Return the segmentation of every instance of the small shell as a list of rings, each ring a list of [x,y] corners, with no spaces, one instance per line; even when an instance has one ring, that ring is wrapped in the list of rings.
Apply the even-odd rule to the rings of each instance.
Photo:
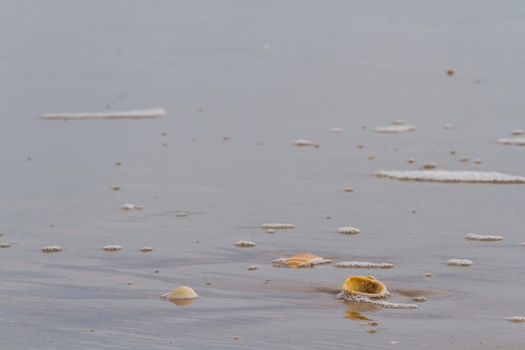
[[[143,206],[141,205],[139,205],[128,203],[121,207],[122,210],[127,210],[125,211],[132,210],[139,210],[143,209]]]
[[[348,234],[358,234],[362,231],[360,229],[353,227],[347,226],[349,227],[340,227],[338,230],[339,233]]]
[[[514,130],[510,133],[514,136],[519,136],[525,134],[525,131],[521,129],[516,129]]]
[[[11,244],[7,243],[0,243],[0,248],[8,248],[12,245]]]
[[[310,147],[319,148],[320,146],[319,144],[311,140],[303,139],[299,139],[294,141],[294,145],[300,147]]]
[[[333,260],[325,259],[316,255],[305,253],[297,254],[289,258],[280,258],[273,261],[273,264],[285,267],[295,268],[308,267],[312,267],[316,265],[323,264],[331,263]]]
[[[234,243],[235,246],[240,247],[246,248],[247,247],[254,247],[257,245],[253,242],[249,241],[238,241]]]
[[[42,248],[41,249],[42,252],[47,253],[53,253],[60,252],[64,249],[62,247],[55,245],[51,246],[46,246]]]
[[[144,253],[151,252],[153,252],[154,249],[153,248],[148,246],[143,246],[145,247],[141,247],[139,250]]]
[[[446,263],[447,265],[454,266],[471,266],[473,262],[471,260],[467,259],[449,259]]]
[[[499,235],[487,235],[471,234],[467,234],[464,238],[467,240],[487,241],[498,241],[503,240],[504,237]]]
[[[266,233],[271,234],[275,233],[276,231],[276,230],[272,228],[269,228],[265,230]]]
[[[258,266],[256,265],[251,265],[246,268],[250,271],[253,271],[258,269]]]
[[[198,298],[198,296],[196,292],[191,288],[187,286],[181,286],[170,292],[166,294],[162,295],[162,297],[170,301],[179,301],[192,300]]]
[[[343,190],[346,192],[352,192],[355,190],[353,188],[349,187],[348,187]]]
[[[266,223],[262,225],[261,224],[261,228],[266,229],[290,229],[295,228],[295,225],[291,224],[283,223]]]
[[[374,263],[370,262],[354,261],[345,261],[335,264],[336,267],[341,268],[379,268],[384,269],[393,268],[395,264],[387,263]]]
[[[525,323],[525,317],[523,316],[515,316],[507,318],[508,321],[515,323]]]
[[[342,287],[343,291],[349,294],[361,296],[369,298],[383,298],[388,297],[389,293],[385,285],[380,281],[376,279],[372,276],[351,276],[345,280]]]
[[[118,245],[107,245],[101,248],[101,249],[105,251],[113,252],[118,251],[122,249],[122,246]]]

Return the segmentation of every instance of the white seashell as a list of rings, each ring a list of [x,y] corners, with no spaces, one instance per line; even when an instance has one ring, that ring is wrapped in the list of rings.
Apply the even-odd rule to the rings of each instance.
[[[198,298],[198,296],[196,292],[191,288],[187,286],[182,286],[177,288],[173,291],[162,295],[162,297],[171,301],[175,301],[192,300]]]
[[[525,183],[525,177],[512,175],[496,172],[464,171],[448,171],[444,170],[418,171],[387,171],[381,170],[374,173],[379,177],[384,177],[406,181],[421,181],[444,182],[469,183],[494,183],[517,184],[521,184]]]
[[[118,245],[107,245],[101,248],[103,249],[101,250],[113,252],[115,251],[118,251],[122,249],[122,246]]]
[[[124,205],[120,208],[123,210],[139,210],[143,209],[143,207],[142,205],[138,205],[129,203]]]
[[[517,138],[502,138],[497,140],[498,143],[506,145],[516,145],[525,146],[525,137],[521,137]]]
[[[303,139],[299,139],[294,141],[294,145],[300,147],[311,147],[318,148],[320,145],[317,143],[311,140]]]
[[[362,231],[360,229],[353,227],[347,226],[349,227],[340,227],[338,230],[339,233],[348,234],[358,234]]]
[[[508,321],[515,323],[525,323],[525,317],[523,316],[515,316],[507,318]]]
[[[246,268],[250,271],[253,271],[258,269],[258,266],[256,265],[251,265]]]
[[[503,240],[504,237],[499,235],[487,235],[471,234],[467,234],[464,238],[467,240],[487,241],[498,241]]]
[[[446,263],[451,266],[470,266],[472,265],[472,261],[468,259],[449,259]]]
[[[257,245],[253,242],[249,241],[238,241],[234,243],[235,246],[240,247],[254,247]]]
[[[87,113],[49,113],[43,114],[41,118],[45,120],[70,120],[93,119],[141,119],[158,118],[163,116],[167,113],[164,109],[160,108],[155,108],[153,109],[141,110],[119,111]]]
[[[511,134],[515,136],[517,136],[525,134],[525,131],[521,129],[516,129],[512,131]]]
[[[389,126],[379,127],[375,128],[376,133],[377,132],[384,133],[400,133],[404,132],[415,131],[417,127],[410,125],[393,125]]]
[[[62,247],[55,245],[51,246],[46,246],[42,248],[41,249],[42,252],[47,253],[51,253],[60,252],[64,249]]]
[[[11,244],[7,243],[0,243],[0,248],[8,248],[12,245]]]
[[[455,125],[450,123],[443,125],[443,128],[446,129],[451,129],[455,128]]]
[[[144,253],[151,252],[153,252],[154,249],[153,248],[148,246],[143,246],[145,247],[141,247],[139,250]]]
[[[295,228],[295,225],[291,224],[281,223],[266,223],[262,225],[261,224],[261,228],[266,229],[276,229],[274,230],[281,229],[290,229]]]
[[[384,269],[393,268],[395,264],[387,263],[374,263],[370,262],[354,261],[345,261],[337,263],[334,265],[339,268],[379,268]]]

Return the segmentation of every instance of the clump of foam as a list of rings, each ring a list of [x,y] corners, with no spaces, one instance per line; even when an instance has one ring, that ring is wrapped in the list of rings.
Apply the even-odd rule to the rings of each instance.
[[[376,133],[377,132],[384,133],[401,133],[405,132],[414,131],[416,130],[416,127],[412,125],[408,125],[396,124],[398,125],[394,125],[379,127],[375,128]]]
[[[487,235],[471,234],[467,234],[464,238],[467,240],[486,241],[498,241],[503,240],[503,236],[497,235]]]
[[[368,298],[368,297],[352,295],[343,291],[337,294],[337,299],[342,300],[349,302],[370,304],[386,308],[401,309],[418,309],[418,304],[402,303],[390,302],[383,300],[376,300]]]
[[[354,227],[348,226],[346,227],[340,227],[338,230],[339,233],[351,235],[352,234],[358,234],[362,231],[359,229]]]
[[[507,318],[508,321],[515,323],[525,323],[525,317],[523,316],[515,316]]]
[[[472,260],[466,259],[449,259],[446,263],[447,265],[454,266],[460,266],[467,267],[472,265]]]
[[[250,247],[254,247],[257,245],[253,242],[249,241],[238,241],[234,243],[235,246],[245,248]]]
[[[498,172],[465,171],[430,170],[397,171],[389,171],[381,170],[374,173],[379,177],[384,177],[406,181],[422,181],[458,183],[487,183],[510,184],[525,184],[525,177],[506,174]]]
[[[516,145],[525,146],[525,137],[517,137],[513,138],[502,138],[497,140],[498,143],[506,145]]]
[[[371,262],[355,261],[345,261],[337,263],[334,265],[339,268],[379,268],[384,269],[393,268],[395,264],[389,263],[375,263]]]
[[[166,114],[166,110],[159,108],[153,108],[155,109],[140,110],[120,111],[100,112],[74,113],[47,113],[42,115],[41,118],[45,120],[71,120],[94,119],[145,119],[158,118],[163,116]]]
[[[303,139],[299,139],[294,141],[294,145],[300,147],[311,147],[318,148],[320,147],[319,143],[316,142],[311,140]]]
[[[266,223],[262,225],[261,224],[261,228],[266,229],[275,229],[273,230],[282,229],[290,229],[295,228],[295,225],[293,224],[281,223]]]

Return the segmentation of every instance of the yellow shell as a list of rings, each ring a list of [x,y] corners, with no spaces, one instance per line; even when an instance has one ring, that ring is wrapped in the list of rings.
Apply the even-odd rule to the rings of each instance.
[[[286,265],[289,267],[294,268],[301,267],[305,267],[313,265],[313,262],[320,259],[324,259],[321,257],[316,255],[305,253],[301,253],[303,254],[297,254],[291,257],[286,260]]]
[[[346,292],[350,294],[369,297],[370,298],[383,298],[389,295],[388,291],[386,287],[383,283],[376,279],[372,276],[353,276],[348,278],[347,278],[343,284],[342,289]]]
[[[179,301],[192,300],[198,298],[198,296],[195,291],[191,288],[187,286],[182,286],[177,288],[173,291],[162,296],[165,298],[169,300],[170,301]]]

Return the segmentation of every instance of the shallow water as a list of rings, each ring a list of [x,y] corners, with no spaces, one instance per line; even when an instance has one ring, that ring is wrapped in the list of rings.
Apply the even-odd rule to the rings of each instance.
[[[441,169],[495,171],[525,176],[524,148],[499,145],[496,140],[524,126],[522,88],[525,48],[515,42],[525,31],[525,5],[521,1],[497,2],[461,1],[418,2],[278,1],[156,1],[72,2],[60,0],[48,2],[5,2],[0,15],[0,185],[0,240],[13,245],[0,251],[0,335],[4,349],[183,348],[199,349],[258,348],[285,349],[363,347],[370,349],[518,349],[525,346],[524,325],[507,322],[506,317],[525,314],[522,298],[525,292],[523,212],[525,185],[414,183],[375,178],[377,169],[417,169],[431,160]],[[409,302],[411,291],[430,291],[418,310],[385,310],[363,305],[345,305],[332,294],[350,274],[368,274],[367,270],[338,269],[333,264],[307,269],[272,268],[271,260],[305,251],[338,261],[389,261],[394,269],[369,271],[394,291],[391,301]],[[160,106],[169,113],[162,119],[129,121],[41,121],[41,113],[144,109]],[[183,308],[159,298],[180,285],[191,285],[201,297]],[[401,118],[418,129],[412,133],[378,134],[373,129]],[[469,242],[463,238],[468,233],[504,235],[502,242]],[[295,223],[296,228],[268,234],[259,225],[269,222]],[[347,318],[352,311],[379,322],[376,334],[368,334],[366,322]],[[450,267],[444,263],[451,258],[472,259],[472,267]],[[318,141],[320,148],[297,148],[292,142],[302,138]],[[240,239],[256,242],[256,248],[242,250],[231,245]],[[336,232],[342,226],[360,227],[361,234],[349,236]],[[57,244],[64,252],[44,255],[40,247]],[[145,206],[141,211],[120,211],[126,202]],[[111,253],[99,249],[108,244],[123,245],[123,251]],[[459,162],[464,157],[483,159],[483,164]],[[156,249],[146,255],[137,250],[146,245]],[[445,74],[448,68],[456,69],[453,78]],[[446,123],[455,123],[455,129],[442,129]],[[246,270],[257,263],[258,271]]]

